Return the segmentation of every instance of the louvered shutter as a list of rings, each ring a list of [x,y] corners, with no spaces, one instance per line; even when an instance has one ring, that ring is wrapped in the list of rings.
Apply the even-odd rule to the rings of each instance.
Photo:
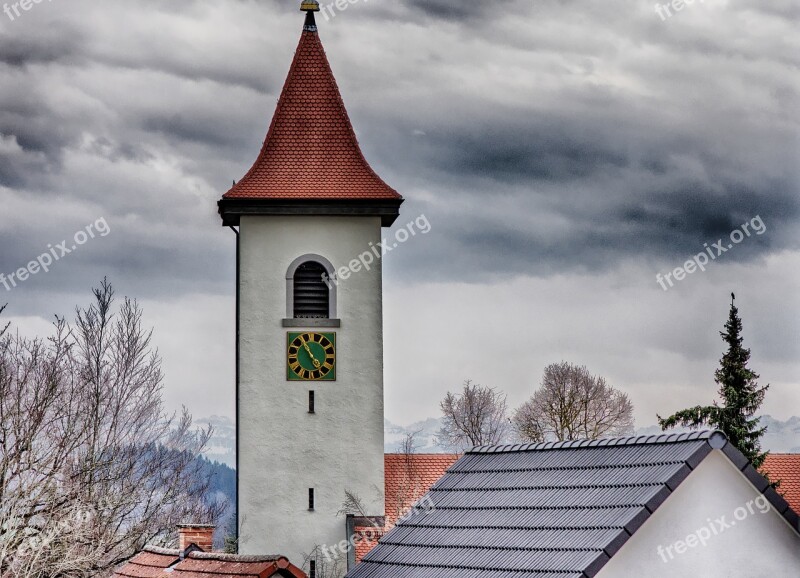
[[[329,318],[329,289],[322,276],[327,273],[323,266],[315,262],[306,262],[297,269],[294,276],[294,318]]]

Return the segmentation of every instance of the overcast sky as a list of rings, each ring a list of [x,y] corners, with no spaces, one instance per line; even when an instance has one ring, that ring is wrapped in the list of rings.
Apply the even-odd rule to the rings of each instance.
[[[396,228],[424,213],[432,227],[387,256],[385,264],[386,416],[401,425],[438,414],[439,399],[467,378],[505,390],[513,407],[534,391],[547,364],[564,360],[586,365],[631,395],[639,426],[652,425],[656,415],[711,400],[717,391],[712,377],[724,348],[718,333],[726,320],[731,290],[736,292],[754,368],[771,387],[764,410],[781,419],[800,413],[800,288],[798,76],[800,5],[794,0],[705,0],[659,16],[652,0],[505,0],[360,0],[318,18],[320,33],[362,147],[375,170],[407,199]],[[107,275],[119,293],[140,299],[164,360],[169,407],[186,404],[197,417],[234,412],[234,234],[222,228],[215,202],[250,167],[260,148],[303,26],[298,0],[137,0],[46,0],[17,16],[0,15],[0,273],[9,274],[92,223],[108,224],[109,234],[97,236],[8,292],[0,284],[0,301],[10,303],[6,315],[25,332],[46,335],[51,317],[90,302],[90,289]],[[656,280],[721,240],[724,253],[665,292]],[[731,248],[730,234],[746,222],[751,233]]]

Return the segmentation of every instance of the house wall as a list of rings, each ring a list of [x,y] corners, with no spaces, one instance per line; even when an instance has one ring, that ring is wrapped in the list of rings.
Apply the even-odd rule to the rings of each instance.
[[[334,545],[345,539],[345,518],[339,515],[348,488],[364,499],[368,515],[383,515],[384,458],[383,453],[383,366],[381,262],[377,259],[370,271],[361,271],[338,283],[338,312],[341,328],[283,328],[282,321],[286,316],[286,272],[291,263],[303,254],[319,254],[339,268],[369,249],[369,242],[380,242],[381,228],[379,217],[267,217],[242,217],[240,231],[240,306],[239,463],[240,554],[282,554],[299,566],[315,546]],[[337,332],[337,382],[288,382],[286,376],[286,333],[307,330]],[[316,414],[308,414],[308,390],[315,390]],[[308,512],[308,488],[315,488],[316,511]]]
[[[696,578],[796,578],[800,570],[800,538],[777,512],[771,510],[761,513],[766,501],[762,498],[758,504],[751,503],[761,495],[719,450],[714,450],[632,537],[601,571],[597,578],[674,578],[678,576],[689,576]],[[686,543],[689,535],[706,537],[704,547],[697,537],[696,546],[679,554],[674,544],[679,541]],[[717,520],[723,516],[730,527],[721,531]],[[749,513],[748,502],[755,513]],[[742,520],[735,519],[738,507],[738,513]]]

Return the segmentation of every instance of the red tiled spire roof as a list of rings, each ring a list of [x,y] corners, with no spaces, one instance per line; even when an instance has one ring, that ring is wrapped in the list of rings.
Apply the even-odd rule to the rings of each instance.
[[[384,182],[371,168],[362,154],[316,28],[312,12],[308,12],[305,26],[293,61],[260,155],[248,173],[223,196],[225,200],[245,199],[264,200],[272,199],[301,200],[398,200],[403,198]]]

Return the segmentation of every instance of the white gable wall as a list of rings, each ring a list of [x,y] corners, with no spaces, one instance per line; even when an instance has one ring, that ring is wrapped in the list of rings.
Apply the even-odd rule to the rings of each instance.
[[[680,577],[703,578],[796,578],[800,575],[800,538],[780,514],[771,509],[764,514],[766,500],[719,450],[714,450],[630,539],[601,571],[597,578],[673,578]],[[720,532],[720,523],[714,522],[724,516],[729,527]],[[686,550],[680,554],[676,545],[681,540]],[[690,542],[696,543],[694,547],[687,547]],[[740,519],[736,519],[737,508]]]

